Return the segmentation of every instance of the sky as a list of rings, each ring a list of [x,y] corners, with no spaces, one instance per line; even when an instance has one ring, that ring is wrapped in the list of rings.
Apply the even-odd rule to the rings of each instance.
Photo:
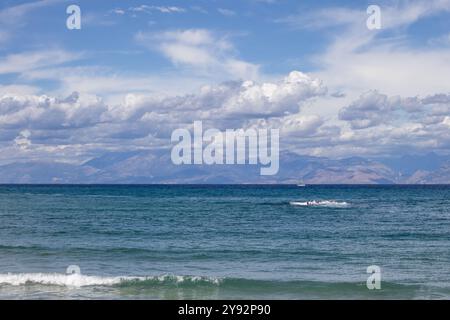
[[[32,160],[80,163],[109,152],[171,148],[170,133],[177,128],[191,128],[194,121],[204,121],[204,126],[221,130],[244,128],[279,128],[281,149],[305,155],[339,158],[354,156],[385,157],[407,154],[450,154],[450,0],[382,1],[300,1],[280,0],[114,1],[91,0],[79,1],[49,0],[19,1],[3,0],[0,5],[0,164]],[[68,5],[77,4],[81,10],[81,30],[69,30],[66,25]],[[367,27],[368,5],[378,5],[381,11],[381,29],[371,30]]]

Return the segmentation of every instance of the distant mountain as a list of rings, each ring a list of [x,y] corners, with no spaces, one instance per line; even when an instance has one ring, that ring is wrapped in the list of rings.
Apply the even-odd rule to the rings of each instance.
[[[305,183],[312,184],[392,184],[396,182],[396,173],[386,166],[380,163],[360,158],[355,157],[339,160],[325,160],[314,162],[312,162],[298,172]]]
[[[190,165],[175,166],[171,161],[169,150],[157,150],[155,151],[141,151],[108,153],[79,165],[54,162],[31,162],[17,163],[0,166],[0,183],[88,183],[124,184],[185,183],[193,184],[254,183],[281,183],[296,184],[300,182],[308,184],[394,184],[398,183],[415,184],[445,184],[450,183],[450,159],[434,154],[430,154],[422,156],[405,156],[387,159],[367,159],[359,157],[353,157],[342,159],[330,159],[322,157],[301,156],[290,152],[284,152],[280,154],[280,170],[276,176],[260,176],[260,166],[228,165],[202,166]]]
[[[438,170],[434,171],[428,171],[420,170],[416,171],[413,175],[407,178],[405,182],[409,184],[450,184],[450,161],[441,166]]]
[[[96,172],[96,169],[86,166],[79,166],[68,164],[55,162],[51,163],[39,162],[28,162],[26,163],[16,163],[0,166],[0,183],[6,184],[10,183],[29,184],[71,183],[84,183],[88,177]]]
[[[433,152],[423,155],[404,155],[400,157],[392,157],[388,158],[374,159],[384,164],[403,175],[412,175],[418,171],[435,171],[441,168],[445,163],[450,161],[450,156],[440,156]]]

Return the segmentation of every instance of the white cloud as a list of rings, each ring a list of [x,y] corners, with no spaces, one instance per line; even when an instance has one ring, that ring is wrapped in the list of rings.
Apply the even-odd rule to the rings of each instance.
[[[228,17],[235,16],[236,14],[236,12],[232,10],[224,8],[218,8],[217,11],[221,14]]]
[[[300,72],[293,71],[279,83],[264,83],[260,85],[248,80],[242,84],[237,93],[230,97],[224,103],[224,112],[228,114],[239,115],[244,115],[255,114],[261,116],[278,116],[298,112],[302,103],[313,97],[324,95],[327,91],[320,80],[311,78],[307,75]]]
[[[335,145],[339,147],[339,152],[350,154],[354,153],[378,155],[406,152],[413,152],[448,151],[450,135],[446,118],[450,112],[450,96],[446,94],[438,94],[422,98],[417,96],[412,97],[390,96],[374,91],[370,91],[364,94],[344,108],[339,113],[340,119],[350,124],[349,128],[343,125],[342,132],[335,141]],[[328,155],[333,155],[334,149],[328,149]]]
[[[80,101],[78,94],[74,94],[63,100],[43,95],[41,96],[29,95],[31,96],[5,95],[0,98],[0,126],[3,128],[27,130],[37,129],[44,130],[55,130],[86,127],[101,122],[101,114],[106,111],[106,107],[99,98],[86,96]]]
[[[75,151],[77,157],[93,150],[146,147],[166,143],[172,129],[190,125],[195,120],[202,120],[207,124],[219,128],[266,127],[281,128],[282,142],[292,150],[316,155],[343,156],[358,154],[377,154],[399,150],[448,150],[450,142],[450,95],[450,49],[447,45],[414,47],[408,44],[405,27],[449,8],[449,0],[436,1],[401,2],[382,8],[383,30],[375,32],[365,28],[366,10],[335,9],[284,19],[293,26],[311,28],[336,28],[335,38],[325,51],[313,60],[321,68],[309,74],[294,71],[282,79],[269,80],[260,74],[258,65],[241,59],[229,36],[205,29],[172,30],[157,32],[140,32],[134,37],[139,44],[164,56],[175,67],[157,75],[119,73],[107,68],[63,66],[84,55],[56,49],[11,54],[0,58],[0,74],[18,74],[17,79],[25,84],[0,85],[0,117],[1,139],[23,152],[53,152],[69,157]],[[56,92],[40,96],[41,89],[28,84],[44,79],[57,80],[61,86]],[[184,8],[165,6],[140,6],[130,9],[135,12],[182,13]],[[6,41],[11,35],[9,30],[1,30],[0,41]],[[82,92],[63,99],[55,97],[73,91]],[[12,17],[24,14],[28,10],[21,6]],[[121,15],[130,10],[117,9],[115,13]],[[395,30],[395,37],[383,32]],[[327,95],[327,88],[337,94]],[[232,14],[222,9],[222,14]]]
[[[139,73],[140,74],[117,73],[113,69],[105,67],[90,66],[88,67],[55,67],[38,69],[27,72],[21,75],[21,80],[26,81],[52,80],[59,83],[58,88],[54,91],[49,93],[57,95],[66,95],[76,91],[101,96],[111,102],[116,102],[119,95],[119,99],[128,93],[152,94],[150,93],[174,94],[184,94],[192,92],[201,87],[208,79],[172,72],[161,73],[157,75],[153,74]]]
[[[118,15],[124,15],[126,13],[125,10],[119,8],[115,8],[117,9],[112,10],[112,12]]]
[[[188,127],[196,120],[202,120],[205,125],[222,129],[231,128],[268,127],[281,129],[282,145],[292,151],[331,157],[392,152],[401,148],[408,150],[441,150],[449,147],[450,136],[449,125],[450,97],[446,94],[438,94],[422,97],[409,97],[391,96],[374,91],[367,92],[341,110],[341,121],[332,121],[329,117],[315,113],[316,109],[310,102],[319,99],[329,99],[331,104],[343,100],[326,96],[327,89],[321,81],[295,70],[282,79],[267,82],[243,81],[226,82],[218,85],[204,86],[200,91],[182,95],[178,94],[163,95],[154,93],[126,94],[124,99],[107,102],[95,95],[75,93],[63,99],[45,95],[8,94],[0,97],[0,124],[3,140],[28,155],[49,154],[54,153],[71,161],[92,154],[93,150],[113,150],[167,146],[172,129]],[[123,81],[112,86],[128,86]],[[189,39],[196,44],[202,39]]]
[[[365,12],[357,10],[344,8],[335,7],[320,10],[306,14],[302,12],[298,14],[292,14],[283,18],[276,19],[275,22],[287,24],[293,28],[298,29],[317,29],[341,26],[351,24],[364,23],[366,17]]]
[[[40,89],[34,86],[26,85],[0,85],[0,97],[4,95],[10,94],[17,95],[30,95],[37,94],[40,90]]]
[[[334,28],[339,26],[348,27],[352,30],[359,29],[362,33],[366,28],[366,21],[368,17],[366,10],[367,7],[361,6],[361,9],[354,9],[342,7],[333,7],[305,13],[304,11],[298,14],[293,14],[275,21],[288,24],[294,28],[307,29]],[[394,1],[390,3],[380,4],[382,25],[383,30],[396,28],[409,25],[421,19],[435,15],[444,11],[450,11],[450,0],[416,0],[414,1]]]
[[[395,103],[398,102],[396,98],[389,97],[376,91],[371,91],[364,94],[357,100],[348,106],[342,109],[339,114],[339,118],[342,120],[349,121],[353,129],[363,129],[376,126],[390,119],[392,115],[391,114],[395,107]]]
[[[276,82],[258,84],[250,81],[238,82],[229,82],[218,85],[204,86],[200,92],[183,95],[137,94],[128,94],[123,101],[108,104],[95,95],[74,93],[63,99],[46,95],[34,95],[8,94],[0,97],[0,126],[14,145],[27,152],[64,150],[76,145],[80,152],[79,146],[83,144],[91,145],[95,143],[97,148],[105,148],[115,145],[116,148],[126,147],[140,147],[142,143],[149,143],[149,138],[154,145],[161,141],[168,142],[172,129],[190,125],[196,120],[201,120],[215,127],[239,128],[249,126],[268,124],[272,126],[285,126],[286,134],[312,134],[323,122],[318,116],[302,116],[298,114],[303,102],[323,94],[327,91],[319,81],[299,72],[293,72],[286,77]]]
[[[157,33],[146,33],[140,32],[135,37],[139,43],[152,50],[157,50],[170,60],[175,66],[192,68],[192,71],[215,76],[222,74],[232,78],[251,79],[258,77],[259,71],[259,66],[236,58],[236,51],[230,41],[225,37],[220,37],[208,30],[204,29],[189,29],[187,30],[180,30],[168,31]]]
[[[46,7],[48,6],[63,1],[61,0],[38,0],[40,1],[35,1],[4,8],[5,9],[0,10],[0,44],[9,40],[14,36],[16,29],[26,25],[26,15],[34,10]]]
[[[0,58],[0,74],[15,73],[22,73],[48,67],[60,65],[80,58],[82,55],[60,50],[47,50],[43,51],[26,52],[15,54],[11,54],[5,57]]]
[[[110,109],[111,119],[141,121],[155,125],[160,125],[164,122],[167,129],[169,123],[176,126],[192,124],[193,120],[202,120],[212,122],[215,126],[220,127],[231,124],[240,127],[255,119],[268,119],[272,117],[283,117],[290,114],[298,113],[303,103],[317,96],[321,96],[326,92],[326,88],[319,81],[299,72],[293,72],[284,79],[277,82],[259,84],[251,81],[237,82],[228,82],[217,85],[204,86],[199,93],[180,96],[137,95],[133,94],[127,95],[125,102],[117,105]]]
[[[160,47],[161,52],[172,60],[171,61],[175,64],[185,64],[197,66],[212,65],[215,61],[215,60],[211,53],[206,50],[202,48],[197,47],[184,44],[176,43],[163,43]]]
[[[19,23],[23,18],[24,16],[33,10],[51,5],[62,1],[60,0],[38,0],[40,1],[35,1],[21,4],[13,6],[0,10],[0,19],[1,23],[8,24],[10,25]]]
[[[445,115],[450,114],[450,95],[440,94],[429,96],[422,98],[417,96],[413,97],[388,96],[375,91],[370,91],[362,95],[348,106],[340,110],[339,117],[341,120],[348,121],[353,129],[359,130],[378,126],[382,124],[391,124],[395,123],[400,126],[404,123],[413,120],[424,125],[431,125],[442,122]]]
[[[439,48],[433,47],[408,45],[407,27],[421,20],[441,13],[450,11],[450,0],[420,0],[418,1],[401,1],[388,3],[380,5],[381,11],[382,29],[377,31],[369,30],[366,26],[367,13],[364,6],[360,10],[344,8],[329,8],[290,16],[277,21],[286,23],[295,28],[330,28],[330,32],[335,35],[334,39],[324,52],[315,56],[312,61],[317,67],[317,71],[313,74],[324,81],[331,90],[342,91],[354,97],[367,90],[379,90],[391,95],[399,94],[407,96],[432,94],[436,92],[446,92],[450,89],[448,79],[450,72],[450,47]]]
[[[360,92],[375,89],[391,94],[412,95],[421,95],[432,94],[436,92],[447,92],[450,88],[447,75],[450,74],[450,50],[446,49],[438,50],[415,50],[390,47],[374,47],[369,51],[349,52],[333,49],[320,58],[324,69],[313,74],[322,79],[332,88],[337,88],[347,91]]]
[[[303,115],[299,113],[294,114],[282,117],[266,119],[259,119],[251,122],[251,127],[260,128],[269,128],[280,129],[282,135],[285,139],[285,143],[289,141],[298,137],[302,138],[311,137],[319,133],[319,130],[324,123],[324,120],[320,116],[316,115]]]
[[[29,130],[24,130],[20,132],[20,133],[14,140],[15,145],[21,149],[24,150],[28,149],[30,147],[31,143],[30,139],[31,133]]]
[[[446,116],[443,121],[442,123],[447,126],[450,127],[450,117],[448,116]]]
[[[151,5],[153,6],[145,5],[146,4],[138,6],[129,8],[129,11],[136,12],[142,12],[151,13],[156,11],[162,13],[182,13],[186,12],[186,9],[181,7],[173,6],[157,6]]]
[[[421,19],[446,11],[450,11],[450,0],[418,0],[413,2],[411,1],[401,2],[393,6],[387,6],[385,10],[383,9],[382,19],[384,28],[395,28],[400,26],[409,25]]]

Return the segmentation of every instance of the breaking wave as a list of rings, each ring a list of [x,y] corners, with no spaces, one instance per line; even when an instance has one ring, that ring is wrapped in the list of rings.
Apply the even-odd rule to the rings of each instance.
[[[152,276],[145,277],[121,276],[112,277],[94,276],[75,274],[41,273],[29,273],[15,274],[10,273],[6,274],[0,274],[0,285],[10,285],[15,286],[39,284],[42,285],[48,285],[74,287],[99,286],[108,286],[134,284],[145,283],[174,284],[193,283],[202,283],[219,284],[221,279],[211,277],[189,276],[176,276],[172,275]]]
[[[70,275],[54,273],[9,273],[0,275],[0,289],[11,294],[9,297],[23,297],[31,294],[32,298],[39,294],[44,297],[60,297],[62,296],[51,296],[56,292],[64,292],[63,297],[69,297],[83,288],[89,297],[98,298],[110,291],[128,298],[134,295],[151,299],[182,299],[187,297],[199,299],[242,299],[251,297],[258,299],[268,298],[301,299],[403,299],[448,299],[450,295],[450,288],[429,288],[418,285],[408,285],[383,281],[382,289],[375,292],[367,289],[365,282],[327,282],[294,280],[288,281],[233,278],[220,278],[200,276],[184,276],[172,275],[150,276],[121,276],[109,277],[74,274]],[[59,287],[61,291],[55,291],[53,287]],[[99,291],[98,287],[106,288]]]

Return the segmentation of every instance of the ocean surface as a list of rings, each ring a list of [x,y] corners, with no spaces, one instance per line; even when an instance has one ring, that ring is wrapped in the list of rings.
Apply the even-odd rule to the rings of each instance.
[[[0,299],[306,299],[450,299],[450,186],[137,186],[18,186],[0,185]],[[381,290],[369,290],[366,285],[367,267],[372,265],[381,267]]]

